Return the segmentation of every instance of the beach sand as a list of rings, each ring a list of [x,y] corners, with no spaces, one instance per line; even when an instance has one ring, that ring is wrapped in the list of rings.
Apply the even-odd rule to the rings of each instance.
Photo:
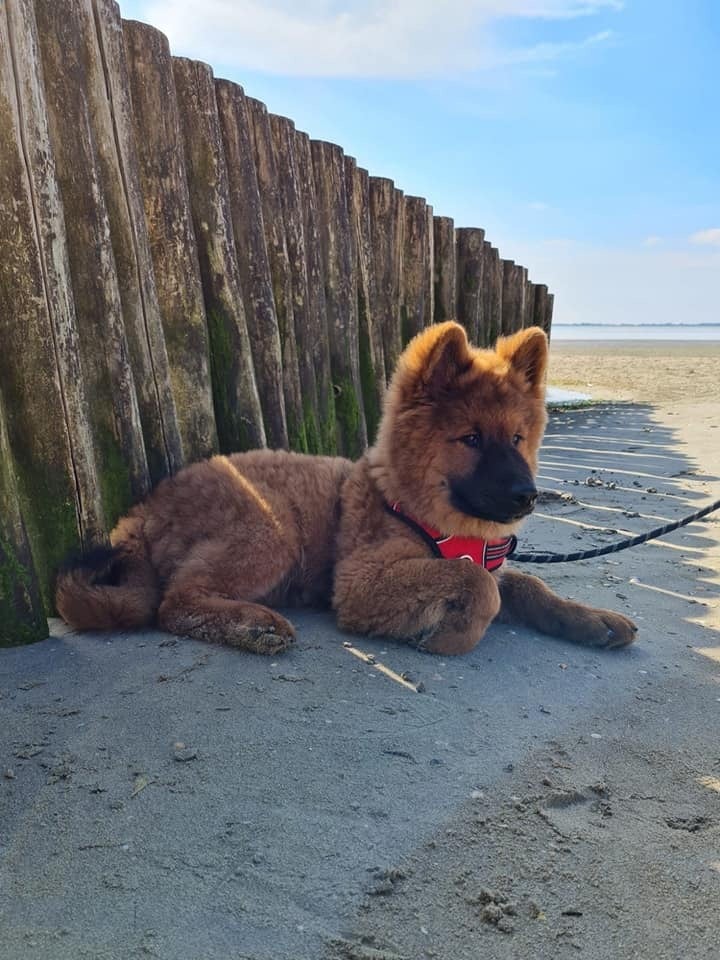
[[[639,641],[628,650],[607,652],[572,646],[528,630],[497,625],[467,657],[439,658],[388,641],[345,637],[327,613],[294,613],[299,643],[283,657],[261,658],[158,633],[74,634],[55,623],[51,640],[0,654],[0,960],[127,960],[154,957],[160,960],[478,960],[550,960],[578,956],[591,960],[713,960],[717,956],[720,879],[720,602],[720,514],[649,544],[601,558],[532,569],[564,596],[625,612],[640,624]],[[552,412],[542,452],[538,482],[545,496],[523,532],[521,550],[566,552],[600,546],[684,516],[720,496],[720,344],[554,342],[550,383],[622,402]],[[352,656],[350,643],[373,658]],[[392,678],[409,677],[419,692]]]
[[[628,401],[666,404],[677,401],[720,401],[720,341],[599,341],[552,341],[549,381],[554,386],[587,392],[596,400]]]

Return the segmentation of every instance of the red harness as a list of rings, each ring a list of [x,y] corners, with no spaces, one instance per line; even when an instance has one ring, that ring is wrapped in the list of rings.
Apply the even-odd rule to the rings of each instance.
[[[459,536],[447,536],[424,524],[407,514],[403,513],[397,501],[391,505],[386,504],[386,509],[420,535],[425,541],[436,557],[448,559],[465,559],[482,566],[489,571],[497,570],[514,551],[517,543],[516,537],[512,535],[506,538],[487,540],[478,538]]]

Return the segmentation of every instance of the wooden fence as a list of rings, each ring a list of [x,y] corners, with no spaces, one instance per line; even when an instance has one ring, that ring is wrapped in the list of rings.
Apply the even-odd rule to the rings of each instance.
[[[373,177],[335,144],[314,141],[231,82],[215,79],[208,65],[171,56],[165,36],[146,24],[122,20],[114,0],[6,0],[0,7],[0,645],[45,637],[55,569],[66,553],[102,540],[122,512],[164,476],[211,453],[264,445],[358,457],[375,434],[385,383],[406,340],[431,322],[457,316],[478,344],[535,322],[550,331],[552,294],[528,280],[526,269],[502,258],[480,229],[457,229],[421,198],[405,196],[390,180]]]

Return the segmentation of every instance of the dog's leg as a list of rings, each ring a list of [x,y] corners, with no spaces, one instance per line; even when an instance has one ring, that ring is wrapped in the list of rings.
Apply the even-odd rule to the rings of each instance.
[[[206,641],[225,644],[258,653],[273,655],[286,649],[294,640],[294,628],[284,617],[258,602],[270,593],[290,572],[292,565],[287,549],[283,550],[270,540],[261,546],[257,544],[252,552],[242,550],[223,541],[211,541],[197,545],[173,576],[165,591],[158,613],[158,624],[164,630]]]
[[[500,601],[495,579],[482,568],[464,560],[448,561],[421,559],[409,552],[406,544],[386,543],[376,548],[358,550],[342,561],[336,569],[334,603],[340,626],[353,632],[387,636],[413,643],[430,652],[450,655],[466,653],[476,645],[498,612]]]
[[[500,574],[499,581],[501,608],[498,620],[506,622],[517,622],[545,633],[577,643],[595,647],[622,647],[632,643],[636,636],[637,627],[631,620],[620,614],[604,609],[590,607],[573,601],[565,600],[556,595],[538,578],[508,568]]]

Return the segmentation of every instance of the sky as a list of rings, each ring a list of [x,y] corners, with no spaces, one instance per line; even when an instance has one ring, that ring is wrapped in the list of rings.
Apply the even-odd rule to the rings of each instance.
[[[717,120],[717,91],[720,85],[720,2],[713,0],[393,0],[119,0],[123,16],[152,23],[168,35],[174,53],[207,61],[218,76],[229,78],[316,138],[337,142],[374,175],[391,177],[406,193],[425,197],[437,214],[453,217],[457,226],[482,227],[503,256],[524,264],[535,282],[548,283],[555,296],[555,323],[720,323],[720,124]]]

